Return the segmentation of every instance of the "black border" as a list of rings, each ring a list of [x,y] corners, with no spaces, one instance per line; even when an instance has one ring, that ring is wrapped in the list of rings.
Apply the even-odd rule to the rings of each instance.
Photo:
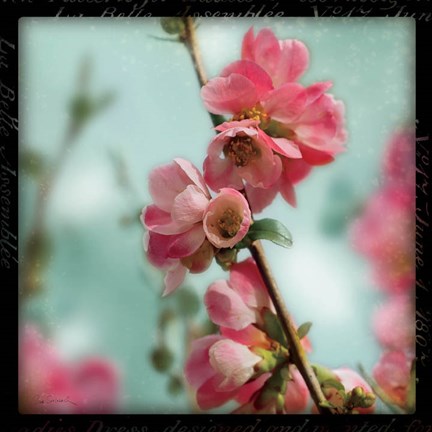
[[[312,432],[319,431],[392,432],[402,430],[413,432],[432,432],[432,417],[428,393],[432,386],[431,344],[430,330],[432,314],[426,305],[430,294],[430,275],[426,257],[430,256],[431,222],[429,195],[431,181],[429,176],[431,129],[428,107],[431,95],[432,57],[430,56],[432,16],[430,0],[271,0],[266,3],[254,0],[67,0],[0,0],[0,81],[15,93],[0,92],[0,164],[3,178],[5,172],[10,183],[2,183],[1,196],[7,196],[9,202],[2,200],[1,235],[1,248],[8,248],[10,269],[1,266],[2,296],[0,303],[0,332],[3,344],[2,351],[0,405],[0,427],[7,432],[220,432]],[[417,235],[416,240],[417,262],[417,412],[412,415],[320,416],[302,415],[283,416],[184,415],[72,415],[20,415],[17,410],[18,295],[17,289],[18,267],[17,235],[18,231],[18,132],[12,119],[18,119],[18,19],[29,16],[56,16],[61,9],[61,16],[114,18],[119,17],[176,16],[188,15],[213,16],[275,16],[333,17],[347,16],[366,17],[411,17],[416,20],[416,87],[417,153]]]

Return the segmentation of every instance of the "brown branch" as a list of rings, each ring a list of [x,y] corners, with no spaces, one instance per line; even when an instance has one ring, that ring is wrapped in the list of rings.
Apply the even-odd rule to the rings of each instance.
[[[329,409],[319,405],[326,400],[316,376],[309,362],[302,346],[294,325],[272,273],[260,241],[254,241],[249,248],[249,249],[256,263],[264,281],[282,324],[283,330],[286,335],[292,357],[294,362],[306,383],[312,398],[321,414],[330,414],[333,412]],[[199,48],[196,36],[194,21],[191,17],[184,17],[185,31],[181,38],[187,47],[193,61],[194,66],[199,82],[201,86],[205,85],[207,81],[206,75],[203,67]],[[209,113],[214,124],[218,124],[217,119],[213,114]]]

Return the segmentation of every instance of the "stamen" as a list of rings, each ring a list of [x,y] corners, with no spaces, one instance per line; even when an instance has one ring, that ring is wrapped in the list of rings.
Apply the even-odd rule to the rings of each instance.
[[[266,113],[264,111],[260,104],[258,104],[252,108],[244,109],[238,114],[231,119],[235,121],[240,121],[246,119],[250,119],[259,121],[261,129],[265,129],[267,126],[270,119],[269,115]]]
[[[258,149],[253,145],[253,140],[249,137],[236,137],[231,139],[229,143],[224,146],[223,151],[224,155],[233,161],[234,164],[239,167],[243,167],[247,165],[251,160],[259,155]]]
[[[227,208],[222,215],[218,220],[218,224],[220,233],[222,237],[227,238],[232,238],[237,234],[239,230],[241,225],[242,219],[235,211],[230,208]]]

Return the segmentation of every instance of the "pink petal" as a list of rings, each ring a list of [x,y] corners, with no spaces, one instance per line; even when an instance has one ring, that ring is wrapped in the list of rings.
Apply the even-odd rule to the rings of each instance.
[[[269,75],[265,71],[264,69],[257,64],[251,61],[244,60],[240,60],[232,63],[223,69],[220,75],[222,77],[228,77],[233,74],[238,74],[243,76],[250,80],[255,86],[256,90],[257,99],[259,100],[269,91],[273,88],[272,81]]]
[[[261,102],[264,109],[270,116],[274,120],[284,123],[290,123],[296,119],[304,110],[307,102],[307,94],[304,88],[300,84],[294,83],[288,83],[271,91],[267,95]]]
[[[201,224],[196,224],[188,231],[184,233],[180,234],[176,236],[172,236],[172,240],[169,246],[168,251],[168,257],[173,258],[181,258],[189,256],[196,252],[203,243],[205,238],[205,234],[203,228]]]
[[[279,182],[279,190],[282,196],[288,204],[289,204],[293,207],[296,207],[297,205],[296,195],[294,187],[292,183],[287,176],[282,176]]]
[[[190,162],[184,159],[180,158],[175,158],[174,161],[181,169],[184,173],[189,179],[191,181],[203,192],[206,197],[210,198],[210,195],[203,177],[199,170]]]
[[[251,258],[239,263],[235,263],[231,268],[230,275],[230,285],[239,295],[247,306],[258,309],[265,307],[272,308],[271,301],[261,276],[253,259]]]
[[[245,120],[235,121],[228,121],[221,124],[215,127],[215,130],[222,132],[228,129],[239,128],[244,128],[246,129],[251,128],[255,128],[259,126],[260,122],[259,120],[247,119],[243,119]]]
[[[324,152],[318,150],[305,145],[301,145],[300,147],[303,159],[307,164],[314,165],[324,165],[331,162],[335,159],[331,154]]]
[[[265,373],[257,378],[243,385],[238,392],[235,398],[239,403],[244,404],[250,401],[255,392],[261,389],[267,380],[271,375],[271,373]]]
[[[190,229],[191,223],[184,221],[177,221],[173,220],[170,214],[162,210],[155,205],[148,205],[143,211],[141,219],[144,225],[147,229],[152,231],[156,233],[167,235],[178,234],[186,231]]]
[[[191,183],[190,180],[174,161],[172,163],[160,166],[152,170],[149,175],[149,191],[156,206],[162,210],[169,213],[171,212],[172,205],[176,196],[185,189],[187,185]]]
[[[209,350],[212,345],[223,338],[218,335],[209,335],[201,338],[196,339],[192,342],[191,351],[185,365],[184,371],[186,379],[191,386],[196,389],[206,382],[207,380],[215,375],[215,371],[211,366],[209,362]]]
[[[207,110],[215,114],[221,114],[230,113],[235,114],[239,113],[243,110],[255,106],[258,100],[256,87],[252,81],[240,74],[232,74],[228,77],[217,77],[210,80],[201,90],[201,96]]]
[[[264,208],[271,204],[278,192],[278,186],[274,185],[266,189],[262,188],[255,188],[248,184],[246,184],[245,188],[248,199],[251,209],[253,213],[259,213],[264,210]]]
[[[283,166],[283,175],[287,177],[293,185],[304,179],[312,170],[312,166],[303,159],[299,159],[293,160],[294,159],[282,158]]]
[[[288,158],[298,159],[302,158],[302,154],[297,144],[294,142],[285,138],[272,138],[268,140],[272,149],[276,152]]]
[[[253,27],[251,27],[246,33],[244,37],[242,42],[241,57],[244,60],[248,60],[255,61],[254,48],[254,42],[255,40]]]
[[[228,283],[224,280],[220,280],[210,285],[205,295],[204,300],[210,319],[216,324],[236,330],[240,330],[246,327],[250,324],[256,322],[256,319],[254,311],[247,307],[239,295],[239,294],[229,287]]]
[[[247,382],[253,376],[254,372],[253,366],[262,360],[262,358],[253,353],[245,346],[237,343],[229,339],[225,339],[217,342],[211,346],[209,353],[210,363],[214,369],[226,378],[220,383],[217,388],[224,391],[229,391],[237,389]]]
[[[259,329],[252,324],[240,330],[235,330],[231,328],[227,327],[220,327],[220,331],[223,336],[234,341],[247,346],[256,346],[261,347],[266,349],[270,349],[271,345],[269,340],[264,332]]]
[[[174,220],[178,223],[186,223],[193,224],[202,221],[204,213],[207,207],[209,200],[198,186],[194,185],[189,185],[186,189],[175,198],[171,214]]]
[[[303,378],[298,370],[295,366],[290,366],[290,370],[292,377],[292,381],[287,381],[287,390],[285,396],[285,409],[288,414],[299,413],[305,410],[308,404],[309,400],[309,391],[305,382]]]
[[[168,250],[173,240],[173,236],[162,235],[154,232],[149,232],[145,241],[147,248],[146,252],[148,261],[154,266],[162,269],[166,269],[176,264],[177,260],[168,257]]]
[[[236,389],[232,391],[221,391],[217,388],[223,377],[218,376],[214,376],[210,378],[198,389],[196,397],[198,406],[203,410],[206,410],[218,407],[222,405],[231,399],[236,395],[238,390]]]
[[[187,269],[179,262],[175,267],[169,269],[164,279],[165,289],[162,296],[166,296],[170,294],[182,284],[187,273]]]
[[[308,67],[309,61],[309,53],[307,48],[301,41],[293,39],[289,39],[279,42],[280,52],[278,64],[274,74],[272,74],[273,81],[275,86],[279,86],[291,81],[295,81],[305,72]]]

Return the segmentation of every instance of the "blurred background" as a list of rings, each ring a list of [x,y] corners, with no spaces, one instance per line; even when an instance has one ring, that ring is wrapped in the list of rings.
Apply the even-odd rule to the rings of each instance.
[[[191,394],[184,389],[182,371],[186,348],[194,336],[211,332],[201,300],[208,285],[216,279],[228,277],[214,262],[207,273],[187,276],[186,285],[167,298],[161,299],[163,275],[147,263],[142,249],[143,228],[139,220],[140,211],[150,200],[146,180],[151,169],[176,157],[188,159],[201,168],[208,142],[215,132],[199,97],[199,86],[186,48],[164,32],[158,19],[81,19],[24,18],[20,20],[20,136],[19,223],[20,255],[20,326],[22,341],[21,361],[30,376],[42,375],[45,364],[66,367],[71,377],[62,388],[83,399],[104,389],[113,396],[105,405],[90,405],[88,409],[125,413],[190,413],[196,408]],[[333,81],[332,95],[345,102],[348,135],[347,150],[328,166],[315,168],[310,176],[296,187],[298,207],[294,210],[279,197],[260,216],[281,220],[293,234],[294,246],[287,250],[266,242],[265,249],[287,303],[297,323],[313,321],[309,336],[314,349],[309,359],[332,368],[347,366],[357,369],[359,364],[370,371],[382,351],[371,329],[371,317],[385,296],[372,282],[369,262],[353,250],[348,228],[368,198],[380,185],[380,164],[388,140],[397,129],[415,125],[414,79],[415,21],[405,18],[256,19],[197,19],[199,41],[208,77],[216,76],[226,64],[239,58],[243,34],[250,28],[271,27],[279,39],[294,38],[302,40],[310,50],[310,67],[300,80],[305,86],[324,79]],[[24,380],[25,399],[37,399],[38,404],[21,402],[21,408],[30,412],[55,405],[61,410],[75,409],[66,399],[49,405],[49,396],[58,382],[39,391],[41,384]],[[50,363],[26,364],[32,344],[46,347]],[[97,369],[86,370],[90,358],[99,363]],[[92,381],[97,390],[85,390]],[[225,407],[216,412],[230,412]]]

